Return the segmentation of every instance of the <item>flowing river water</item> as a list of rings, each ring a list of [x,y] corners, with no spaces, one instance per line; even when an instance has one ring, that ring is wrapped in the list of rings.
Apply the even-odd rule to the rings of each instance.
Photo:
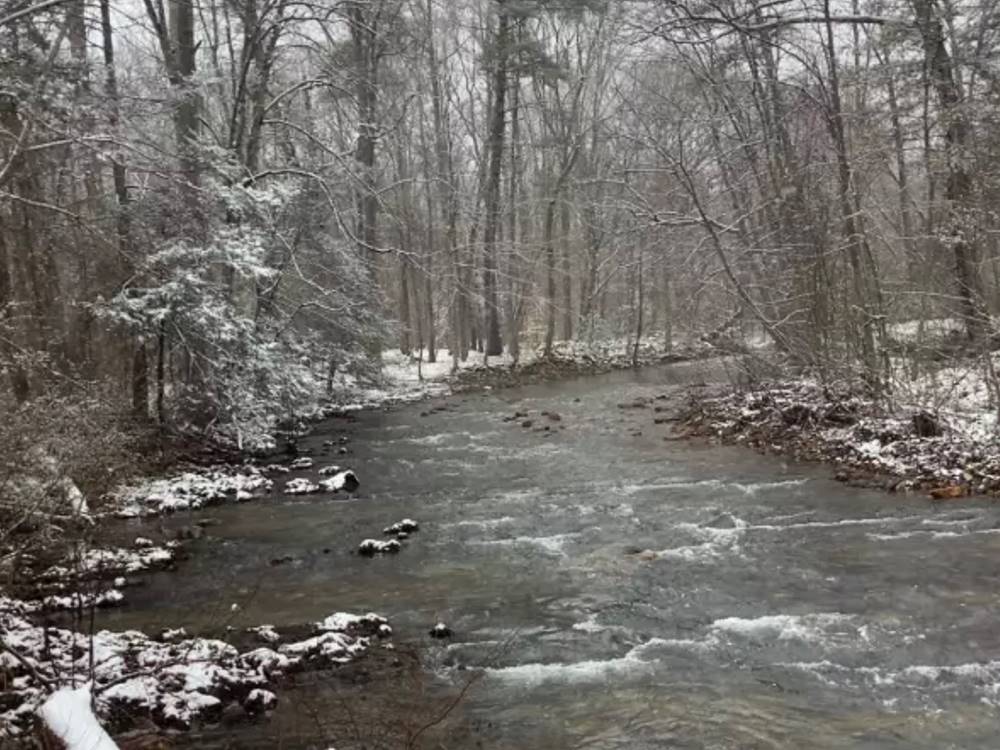
[[[220,522],[176,572],[158,574],[131,595],[129,605],[104,617],[107,627],[210,627],[235,616],[240,624],[310,622],[337,610],[380,612],[392,621],[398,641],[420,642],[427,672],[441,683],[456,683],[485,670],[455,713],[476,727],[474,741],[449,747],[524,748],[996,748],[1000,743],[1000,509],[984,499],[934,505],[922,497],[893,496],[836,484],[826,468],[798,465],[740,449],[665,440],[670,425],[655,425],[653,408],[620,409],[619,403],[669,394],[685,383],[711,376],[719,363],[694,363],[451,398],[448,410],[422,416],[427,404],[359,414],[356,423],[333,419],[301,444],[318,456],[324,441],[346,434],[362,487],[352,500],[280,497],[205,511]],[[359,541],[408,516],[422,525],[398,555],[368,559],[352,554]],[[541,433],[502,419],[518,409],[554,429]],[[440,619],[455,631],[450,642],[431,641],[426,630]],[[559,413],[558,423],[537,416],[542,409]],[[271,567],[270,560],[288,555],[293,562]]]

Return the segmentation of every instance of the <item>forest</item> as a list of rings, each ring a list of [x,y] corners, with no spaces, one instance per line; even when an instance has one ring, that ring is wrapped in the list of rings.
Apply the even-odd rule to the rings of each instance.
[[[78,750],[148,747],[643,747],[654,746],[884,748],[994,747],[1000,690],[995,584],[1000,417],[1000,4],[928,0],[0,0],[0,473],[0,744]]]
[[[376,377],[382,351],[394,349],[429,362],[553,352],[554,341],[656,338],[667,350],[679,336],[707,336],[771,350],[781,362],[863,380],[873,393],[890,395],[900,367],[891,355],[910,351],[893,326],[951,336],[950,352],[972,357],[996,391],[990,345],[1000,283],[995,210],[996,17],[992,6],[916,0],[908,3],[783,0],[713,3],[514,0],[372,0],[318,4],[296,0],[205,0],[201,2],[8,2],[0,19],[4,74],[0,179],[0,351],[6,411],[32,401],[94,403],[173,432],[192,431],[242,443],[271,430],[276,419],[303,409],[341,377]]]

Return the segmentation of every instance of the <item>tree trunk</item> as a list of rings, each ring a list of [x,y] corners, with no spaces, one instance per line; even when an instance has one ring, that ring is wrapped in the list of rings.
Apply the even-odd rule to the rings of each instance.
[[[563,340],[570,341],[573,337],[573,318],[572,285],[573,281],[570,256],[570,236],[571,220],[569,202],[565,200],[561,204],[561,237],[563,296],[562,305],[562,328],[561,335]]]
[[[364,259],[373,289],[377,287],[377,235],[378,205],[376,170],[378,59],[376,21],[373,13],[365,13],[368,3],[353,1],[348,4],[348,17],[353,49],[356,83],[355,92],[358,126],[354,157],[359,169],[361,186],[357,193],[357,215],[356,238],[360,256]],[[368,341],[368,353],[375,358],[380,354],[378,341]]]
[[[553,238],[555,215],[555,200],[551,199],[546,202],[543,229],[543,241],[542,241],[546,272],[546,326],[544,348],[544,357],[552,357],[556,325],[556,263]]]
[[[934,7],[932,0],[914,0],[918,28],[923,42],[926,69],[936,94],[946,128],[944,138],[948,175],[945,192],[948,208],[949,237],[948,244],[952,247],[959,297],[967,338],[972,342],[979,342],[986,332],[987,320],[982,297],[982,288],[979,267],[979,249],[975,236],[973,180],[970,170],[971,127],[966,109],[962,90],[957,80],[951,56],[946,46],[942,22]]]
[[[119,96],[115,63],[113,31],[110,15],[110,0],[100,0],[102,43],[105,72],[105,92],[109,107],[109,125],[112,132],[117,130],[119,122]],[[125,165],[117,155],[112,158],[112,181],[117,204],[115,227],[120,254],[134,267],[131,245],[129,241],[130,229],[128,205],[129,199],[127,188]],[[134,352],[132,366],[131,396],[133,414],[144,419],[148,418],[149,400],[149,376],[148,349],[144,339],[140,336],[133,344]]]
[[[186,183],[191,186],[197,185],[199,181],[199,163],[196,144],[199,133],[199,98],[193,78],[196,71],[196,59],[197,43],[195,35],[194,4],[186,0],[169,0],[170,23],[175,71],[181,91],[180,100],[175,110],[174,121],[177,142],[181,157],[181,173]],[[193,205],[197,207],[197,195],[195,191],[188,190]]]
[[[508,258],[507,269],[508,289],[506,311],[507,347],[512,363],[516,366],[520,357],[520,330],[522,301],[520,249],[517,244],[519,191],[519,184],[521,177],[520,142],[520,80],[515,76],[510,84],[511,92],[511,141],[508,177]]]
[[[638,255],[636,279],[636,314],[635,337],[632,354],[632,367],[638,367],[639,363],[639,356],[642,338],[644,331],[644,306],[645,302],[644,293],[644,250],[641,246],[638,250]]]
[[[673,310],[672,279],[668,258],[662,258],[662,279],[661,284],[663,324],[663,340],[665,352],[671,352],[673,348]]]
[[[509,45],[509,18],[504,0],[498,0],[499,12],[498,28],[494,44],[494,53],[496,60],[494,71],[492,117],[489,132],[489,164],[485,200],[485,220],[483,241],[484,289],[486,324],[486,338],[484,354],[489,357],[503,354],[503,344],[500,329],[500,315],[497,290],[497,255],[496,240],[500,219],[500,183],[506,124],[506,100]]]
[[[453,370],[457,370],[462,347],[461,286],[461,266],[457,241],[457,198],[449,135],[447,127],[440,71],[434,39],[435,33],[433,14],[433,0],[427,0],[426,8],[427,18],[427,53],[432,95],[431,99],[435,142],[437,180],[441,210],[444,216],[445,230],[445,243],[452,266],[452,299],[450,307],[451,353]]]
[[[836,154],[838,173],[838,194],[844,238],[852,274],[853,301],[852,308],[856,313],[847,317],[856,319],[856,331],[860,338],[865,380],[876,392],[880,392],[884,385],[880,379],[878,353],[876,347],[875,328],[880,318],[878,311],[872,309],[872,296],[869,292],[862,255],[869,252],[865,246],[866,241],[860,223],[861,207],[852,200],[854,178],[849,155],[840,93],[839,74],[832,22],[830,18],[830,0],[825,0],[824,7],[826,19],[826,50],[830,79],[829,89],[830,105],[827,121]]]
[[[410,309],[409,274],[408,269],[409,263],[405,254],[400,254],[399,261],[400,295],[399,300],[399,318],[400,352],[408,357],[412,352]]]

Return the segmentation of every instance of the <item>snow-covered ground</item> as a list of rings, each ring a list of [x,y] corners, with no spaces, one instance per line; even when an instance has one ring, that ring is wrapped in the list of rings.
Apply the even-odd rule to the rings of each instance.
[[[1000,373],[1000,358],[993,355],[992,364],[984,357],[955,362],[949,366],[936,368],[915,377],[909,377],[905,365],[897,364],[894,368],[893,392],[896,401],[903,409],[928,411],[936,415],[955,435],[977,442],[987,442],[997,437],[997,418],[1000,381],[991,386],[991,380],[996,381],[996,373]]]
[[[964,328],[961,320],[954,318],[935,318],[923,320],[910,320],[889,324],[886,331],[892,339],[898,342],[912,343],[925,339],[946,337],[961,334]]]
[[[509,354],[486,358],[482,353],[473,351],[464,362],[460,360],[456,371],[449,349],[438,349],[435,363],[426,362],[426,352],[416,352],[411,356],[404,355],[397,350],[383,352],[382,385],[365,387],[346,382],[345,386],[356,388],[357,397],[341,406],[345,409],[375,406],[412,401],[430,397],[445,395],[457,384],[468,380],[469,373],[512,370],[514,363]],[[556,341],[553,346],[553,359],[566,363],[575,363],[582,371],[631,367],[633,353],[632,342],[622,338],[593,341]],[[652,363],[665,356],[662,337],[646,337],[640,342],[638,357],[639,363]],[[544,349],[540,348],[525,348],[518,359],[517,368],[528,368],[544,360]],[[678,340],[674,346],[674,351],[682,356],[697,354],[711,348],[703,343]]]

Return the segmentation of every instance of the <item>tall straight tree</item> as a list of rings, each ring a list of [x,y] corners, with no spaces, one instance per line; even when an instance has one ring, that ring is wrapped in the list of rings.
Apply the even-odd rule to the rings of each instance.
[[[500,203],[500,187],[506,127],[506,98],[510,49],[510,17],[507,6],[507,0],[497,0],[498,14],[497,30],[492,44],[493,72],[492,83],[493,99],[491,109],[492,116],[489,125],[488,148],[489,163],[484,201],[486,214],[483,234],[484,292],[486,311],[486,338],[484,354],[488,356],[497,356],[503,353],[497,286],[497,235],[501,218]]]

